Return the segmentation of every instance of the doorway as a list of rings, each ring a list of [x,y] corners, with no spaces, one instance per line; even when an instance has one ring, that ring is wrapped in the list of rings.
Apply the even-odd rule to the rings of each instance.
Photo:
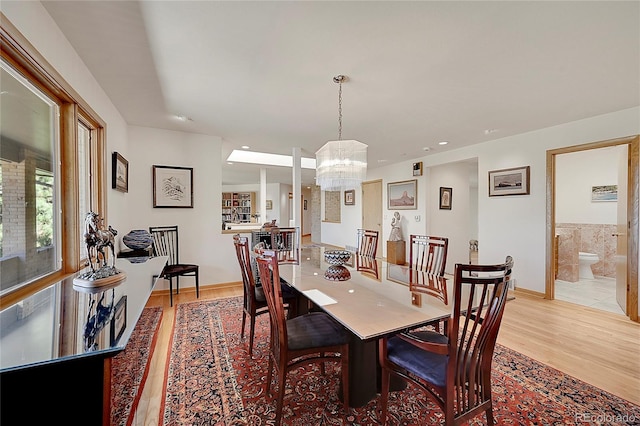
[[[570,225],[565,230],[564,215],[557,210],[563,203],[557,199],[561,191],[558,187],[558,178],[560,174],[557,168],[558,163],[562,164],[560,155],[584,152],[591,150],[619,146],[626,146],[626,164],[618,168],[623,170],[622,178],[618,179],[618,205],[623,215],[617,215],[615,221],[622,222],[611,228],[606,228],[608,232],[614,235],[618,242],[617,251],[614,256],[618,264],[613,266],[616,271],[612,283],[615,284],[617,300],[628,317],[634,321],[638,322],[638,173],[638,149],[640,137],[634,136],[547,151],[547,240],[546,283],[545,298],[556,299],[556,288],[555,281],[559,271],[565,273],[557,255],[562,252],[557,235],[568,234],[567,241],[574,237],[580,239],[580,230],[572,229]]]
[[[383,257],[381,248],[382,234],[382,180],[375,180],[362,183],[362,225],[363,229],[373,230],[378,231],[379,237],[377,241],[377,257]]]

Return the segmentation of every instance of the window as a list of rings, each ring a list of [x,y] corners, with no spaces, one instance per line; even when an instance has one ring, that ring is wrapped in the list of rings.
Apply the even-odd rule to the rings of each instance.
[[[3,21],[0,30],[1,53],[0,70],[0,199],[0,302],[9,304],[17,294],[31,293],[81,268],[84,249],[82,225],[87,211],[95,211],[106,220],[106,177],[104,123],[92,110],[9,22]]]

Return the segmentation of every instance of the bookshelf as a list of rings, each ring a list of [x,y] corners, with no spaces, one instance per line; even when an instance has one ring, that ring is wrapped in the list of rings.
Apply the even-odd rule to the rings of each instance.
[[[251,215],[255,213],[256,209],[255,204],[256,201],[255,192],[222,192],[222,218],[223,222],[234,222],[234,209],[237,214],[237,221],[240,223],[249,223],[253,221]]]

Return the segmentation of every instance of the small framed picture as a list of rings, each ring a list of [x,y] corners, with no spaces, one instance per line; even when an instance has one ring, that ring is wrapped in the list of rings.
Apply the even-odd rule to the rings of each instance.
[[[444,210],[451,210],[452,202],[452,188],[448,187],[440,187],[439,209]]]
[[[128,171],[129,167],[128,161],[121,155],[117,152],[113,152],[112,157],[112,188],[122,192],[128,192],[128,181],[129,175]]]
[[[171,207],[182,208],[193,208],[193,168],[153,165],[153,208],[167,208]]]
[[[591,202],[613,202],[617,201],[618,197],[617,185],[603,185],[601,186],[592,186],[591,193]]]
[[[110,327],[111,347],[115,346],[118,342],[123,333],[126,328],[127,316],[127,296],[123,295],[117,303],[114,309],[114,312]]]
[[[530,166],[512,168],[490,171],[488,172],[489,182],[489,196],[525,195],[529,195],[530,191]]]
[[[355,190],[348,190],[344,192],[344,204],[347,205],[354,205],[355,203]]]
[[[266,209],[268,210],[272,210],[273,207],[272,200],[266,200]]]
[[[303,202],[303,206],[304,210],[307,210],[307,202],[306,198]]]
[[[413,169],[412,167],[413,175],[414,176],[422,176],[423,172],[423,163],[421,162],[415,162],[417,163],[413,163]]]

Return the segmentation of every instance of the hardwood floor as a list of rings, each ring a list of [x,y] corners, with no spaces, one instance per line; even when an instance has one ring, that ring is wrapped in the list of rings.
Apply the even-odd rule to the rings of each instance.
[[[539,297],[516,291],[515,298],[507,303],[498,342],[519,352],[593,385],[640,405],[640,325],[623,316],[561,301],[549,301]],[[159,410],[163,399],[164,374],[174,318],[174,307],[169,307],[169,295],[152,295],[147,306],[162,306],[164,310],[160,333],[147,380],[136,415],[134,425],[157,425],[160,414]],[[199,300],[203,300],[242,295],[242,286],[239,282],[238,286],[203,289]],[[196,300],[194,291],[184,288],[178,296],[174,295],[174,305]]]

